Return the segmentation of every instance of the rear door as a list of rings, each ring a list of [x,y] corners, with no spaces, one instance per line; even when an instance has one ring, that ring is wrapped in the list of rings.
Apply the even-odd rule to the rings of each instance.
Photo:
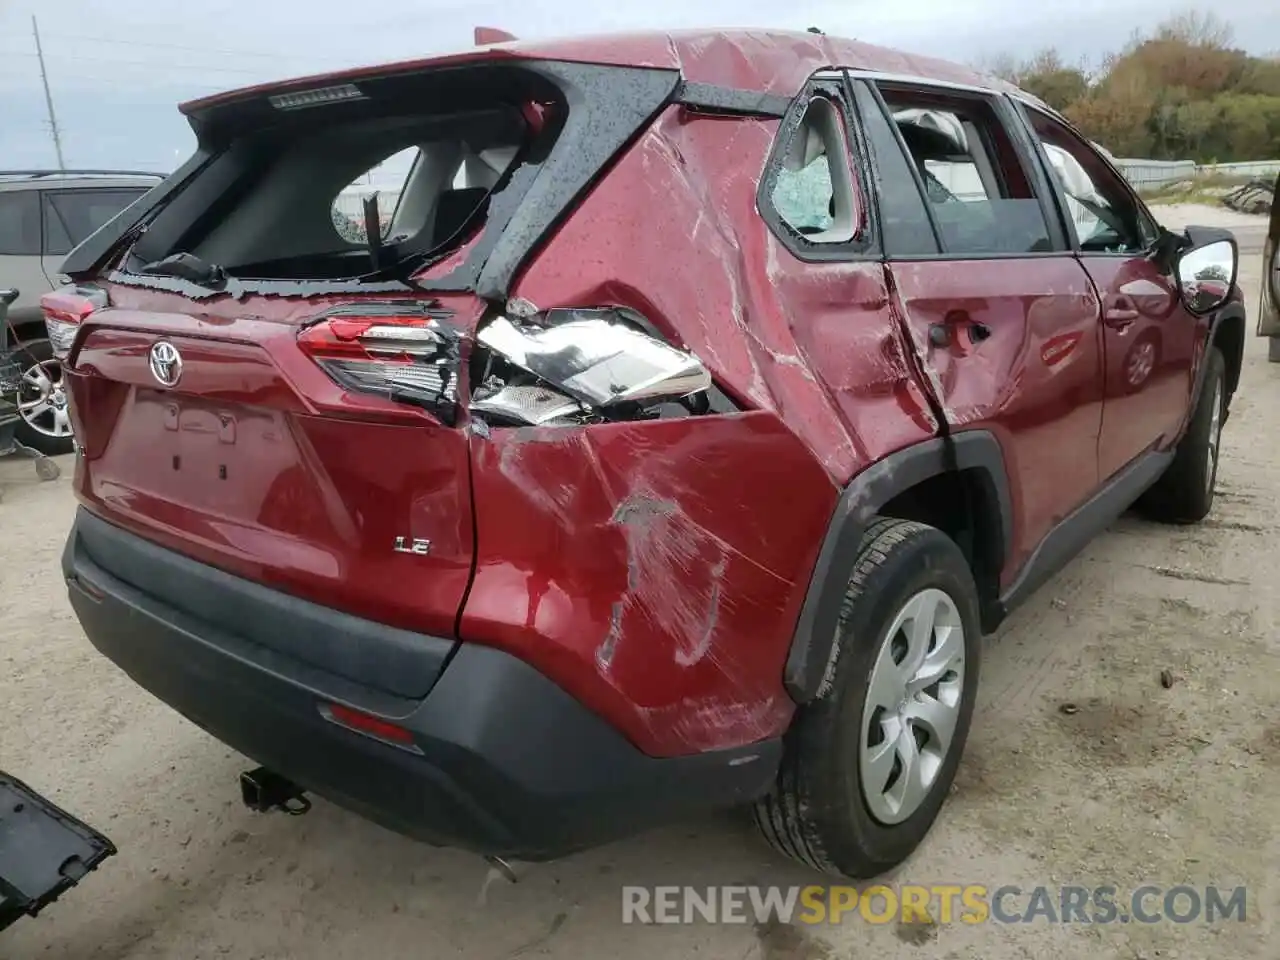
[[[1014,545],[1006,575],[1023,564],[1040,540],[1098,486],[1097,441],[1101,420],[1101,347],[1098,329],[1098,302],[1088,275],[1068,253],[1060,228],[1049,214],[1036,170],[1021,146],[1003,100],[980,92],[904,84],[867,82],[858,93],[860,110],[876,159],[886,251],[898,308],[951,431],[985,427],[1000,439],[1014,497]]]
[[[1102,302],[1105,374],[1105,401],[1098,457],[1102,478],[1111,477],[1155,444],[1165,446],[1177,436],[1191,401],[1197,345],[1205,341],[1210,317],[1195,318],[1183,308],[1174,276],[1161,272],[1149,255],[1159,237],[1159,228],[1127,182],[1092,146],[1061,122],[1036,108],[1019,105],[1041,145],[1077,254],[1096,285]]]
[[[1261,336],[1280,338],[1280,177],[1278,175],[1274,190],[1274,197],[1271,209],[1268,233],[1264,248],[1262,288],[1257,333]],[[1274,341],[1269,355],[1272,362],[1280,362],[1280,346]]]

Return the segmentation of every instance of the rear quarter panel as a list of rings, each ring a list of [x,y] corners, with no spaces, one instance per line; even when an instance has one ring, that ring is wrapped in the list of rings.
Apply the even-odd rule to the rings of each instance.
[[[772,235],[756,210],[756,192],[778,125],[774,120],[700,116],[672,106],[624,155],[531,262],[513,292],[542,308],[615,304],[633,308],[704,361],[720,384],[752,413],[563,431],[501,430],[472,438],[478,567],[461,623],[462,639],[501,646],[534,662],[611,720],[646,752],[662,756],[746,744],[784,731],[795,707],[783,687],[783,668],[816,557],[842,487],[855,473],[893,450],[932,436],[937,428],[907,364],[905,344],[892,315],[884,270],[879,262],[804,264]]]

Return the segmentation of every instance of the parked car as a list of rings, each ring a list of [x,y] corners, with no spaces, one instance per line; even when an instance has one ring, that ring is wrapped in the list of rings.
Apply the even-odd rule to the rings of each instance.
[[[1270,213],[1268,235],[1264,247],[1262,288],[1257,331],[1258,335],[1269,337],[1269,362],[1280,363],[1280,176],[1277,176]]]
[[[1212,509],[1220,431],[1239,381],[1245,320],[1232,235],[1216,229],[1165,232],[1112,164],[1043,102],[959,66],[807,33],[717,32],[522,44],[254,88],[184,105],[201,144],[195,157],[118,223],[81,246],[63,267],[76,283],[43,299],[52,341],[62,352],[81,452],[75,483],[81,504],[63,559],[72,604],[92,644],[155,695],[263,767],[241,785],[259,810],[312,791],[411,836],[502,857],[542,860],[714,807],[753,803],[762,832],[781,852],[836,875],[877,875],[905,859],[927,833],[947,795],[971,726],[983,635],[1132,503],[1170,523],[1197,522]],[[333,227],[333,198],[381,160],[407,148],[417,153],[386,231],[376,197],[364,202],[365,242],[344,241]],[[1069,154],[1089,181],[1087,194],[1069,196],[1047,150]],[[968,167],[980,190],[951,191],[951,165]],[[911,118],[943,112],[956,121],[925,128]]]
[[[59,269],[61,261],[75,246],[164,179],[157,174],[116,171],[0,171],[0,288],[17,288],[21,295],[9,313],[14,337],[21,349],[23,375],[18,401],[22,417],[15,436],[23,444],[49,455],[71,453],[73,443],[58,362],[52,353],[39,307],[40,296],[66,282]]]

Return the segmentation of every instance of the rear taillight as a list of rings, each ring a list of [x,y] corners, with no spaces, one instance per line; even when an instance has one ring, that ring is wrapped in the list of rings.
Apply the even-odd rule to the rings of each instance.
[[[108,300],[105,291],[94,287],[81,286],[71,289],[63,289],[44,294],[40,301],[48,336],[54,356],[61,361],[68,357],[80,327],[92,313],[107,306]]]
[[[426,308],[385,307],[378,305],[363,305],[332,310],[302,331],[298,339],[299,348],[345,390],[374,395],[423,407],[447,423],[455,422],[461,338],[442,312]]]
[[[544,425],[639,419],[657,416],[719,412],[732,406],[713,403],[714,388],[710,373],[696,356],[667,342],[645,319],[622,308],[554,309],[540,313],[517,301],[478,329],[482,371],[472,379],[476,386],[469,411],[504,424]]]

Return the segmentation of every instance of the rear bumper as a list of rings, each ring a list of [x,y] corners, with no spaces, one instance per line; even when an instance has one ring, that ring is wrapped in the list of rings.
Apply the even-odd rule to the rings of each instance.
[[[747,801],[769,788],[782,750],[778,740],[686,757],[659,759],[644,755],[603,720],[522,660],[481,645],[461,644],[425,698],[409,699],[327,671],[222,628],[226,618],[196,615],[169,592],[163,602],[115,559],[160,550],[80,510],[64,553],[63,565],[72,604],[91,642],[143,687],[231,747],[315,793],[401,833],[432,843],[527,860],[548,859],[706,810]],[[390,720],[413,733],[413,749],[388,744],[340,727],[320,711],[328,703],[343,704]],[[236,579],[211,570],[225,590],[235,590]],[[257,598],[262,586],[240,580],[246,597]],[[175,566],[188,571],[192,561],[170,554]],[[446,642],[423,636],[423,644]]]

